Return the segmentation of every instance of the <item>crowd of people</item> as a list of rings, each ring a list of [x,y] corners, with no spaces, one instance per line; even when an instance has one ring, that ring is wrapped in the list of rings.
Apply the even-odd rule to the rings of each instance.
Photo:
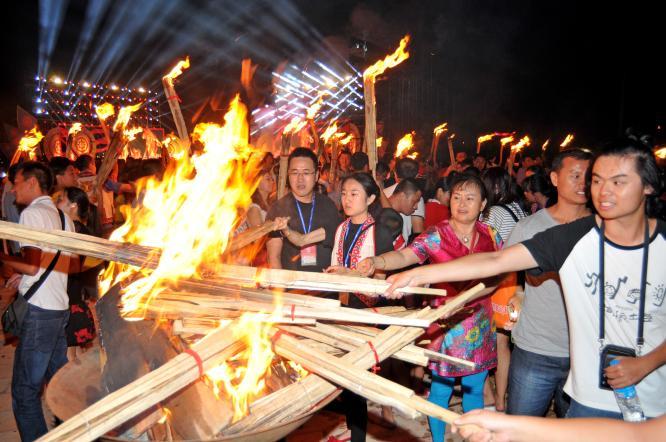
[[[636,137],[625,137],[595,152],[572,147],[561,151],[546,165],[539,153],[525,151],[519,163],[498,165],[479,153],[472,159],[461,151],[447,168],[407,158],[384,157],[371,169],[366,153],[342,150],[334,168],[309,148],[299,146],[289,153],[286,176],[288,191],[281,199],[276,197],[277,166],[271,154],[265,156],[251,205],[239,214],[237,232],[276,220],[263,249],[246,264],[265,267],[389,279],[391,286],[384,298],[358,293],[334,294],[346,306],[359,309],[398,304],[408,308],[437,307],[481,281],[493,281],[494,293],[474,301],[456,315],[431,326],[421,339],[430,350],[474,362],[474,368],[437,359],[424,369],[386,360],[379,373],[421,392],[429,382],[428,399],[446,409],[459,383],[464,415],[453,428],[474,440],[531,440],[543,428],[537,419],[553,410],[556,417],[623,418],[612,390],[635,384],[645,417],[657,419],[635,427],[640,431],[665,431],[666,395],[666,273],[659,259],[666,255],[666,227],[663,208],[663,174],[650,147]],[[0,258],[6,285],[31,298],[15,355],[12,388],[13,409],[22,440],[34,440],[47,431],[39,397],[43,386],[61,366],[89,346],[96,334],[89,304],[97,298],[96,277],[105,263],[7,240]],[[2,219],[28,226],[105,236],[121,221],[116,205],[135,199],[135,178],[161,175],[159,160],[116,167],[100,194],[92,190],[96,161],[83,155],[76,162],[54,157],[48,164],[28,161],[10,168],[2,192]],[[345,414],[352,441],[365,440],[368,418],[366,399],[345,391],[337,405]],[[401,296],[396,288],[428,284],[447,290],[447,297]],[[597,421],[575,425],[552,420],[551,436],[590,431]],[[631,351],[617,365],[607,366],[600,355],[615,345]],[[434,441],[444,441],[445,423],[432,417],[428,422]],[[390,406],[382,409],[382,425],[396,425]],[[475,435],[469,435],[469,423],[477,425]],[[486,407],[497,412],[471,412]]]

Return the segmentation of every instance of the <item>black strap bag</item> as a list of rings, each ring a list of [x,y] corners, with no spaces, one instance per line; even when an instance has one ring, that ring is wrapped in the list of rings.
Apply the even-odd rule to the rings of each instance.
[[[4,332],[18,337],[28,308],[28,301],[36,292],[48,277],[51,272],[54,268],[62,251],[58,251],[47,268],[37,281],[33,284],[22,297],[18,292],[15,300],[9,305],[2,315],[1,321]],[[62,226],[64,231],[65,226],[64,213],[58,209]]]

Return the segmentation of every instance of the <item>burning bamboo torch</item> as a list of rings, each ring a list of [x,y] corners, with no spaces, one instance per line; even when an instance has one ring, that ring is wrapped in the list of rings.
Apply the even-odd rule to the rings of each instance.
[[[314,120],[317,113],[320,109],[323,103],[323,94],[306,110],[306,119],[308,123],[311,130],[314,141],[314,150],[317,154],[318,157],[320,157],[322,153],[320,147],[319,138]]]
[[[112,104],[107,102],[97,106],[95,109],[95,111],[105,136],[108,147],[111,142],[111,138],[109,129],[106,123],[107,119],[115,114],[115,110]]]
[[[280,163],[278,181],[278,199],[284,197],[286,186],[288,159],[292,139],[294,134],[298,133],[307,123],[307,121],[303,121],[300,117],[295,116],[288,125],[284,128],[282,136],[282,142],[280,158]]]
[[[450,163],[452,166],[455,162],[455,154],[454,152],[452,140],[455,138],[455,134],[451,134],[450,136],[447,136],[447,141],[448,149],[450,157]]]
[[[514,141],[514,137],[513,135],[509,135],[500,139],[500,146],[499,161],[499,165],[503,167],[502,164],[504,147],[508,144]]]
[[[398,142],[395,153],[394,158],[399,159],[405,157],[414,146],[414,141],[413,141],[415,133],[411,132],[402,137]]]
[[[440,125],[434,128],[433,133],[434,134],[431,147],[431,153],[432,161],[433,165],[437,166],[437,149],[441,135],[447,131],[447,123],[445,122]]]
[[[524,136],[526,137],[521,138],[518,143],[512,145],[511,147],[509,161],[510,166],[510,170],[513,170],[514,163],[516,154],[526,147],[531,145],[531,141],[529,136]]]
[[[332,185],[334,182],[336,173],[337,165],[337,161],[338,149],[339,145],[337,136],[335,136],[337,131],[337,123],[334,123],[327,128],[322,135],[322,139],[324,140],[324,145],[331,141],[331,157],[329,175],[329,181]]]
[[[572,134],[567,134],[567,135],[563,141],[560,145],[560,150],[562,150],[569,146],[572,141],[573,141],[574,137],[574,135]]]
[[[186,124],[180,108],[180,99],[175,90],[174,85],[174,79],[181,75],[184,69],[188,69],[190,66],[189,56],[183,60],[179,61],[169,73],[162,78],[162,82],[169,106],[173,116],[179,138],[181,139],[181,142],[189,144],[189,138]]]
[[[365,70],[363,75],[364,81],[365,121],[365,144],[372,175],[375,176],[377,157],[376,136],[377,138],[376,123],[376,114],[375,83],[376,77],[381,74],[388,68],[393,68],[409,57],[409,53],[404,51],[410,38],[407,34],[400,42],[399,46],[393,54],[389,55],[383,60],[377,62]]]
[[[31,161],[36,159],[36,149],[40,142],[43,138],[43,135],[35,125],[31,130],[26,132],[19,142],[19,144],[11,160],[10,165],[14,165],[20,158],[22,154],[26,153]]]

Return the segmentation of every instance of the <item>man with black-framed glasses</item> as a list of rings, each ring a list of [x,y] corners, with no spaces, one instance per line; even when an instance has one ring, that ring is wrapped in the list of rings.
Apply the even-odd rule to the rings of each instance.
[[[280,217],[289,217],[288,229],[278,232],[272,232],[267,243],[268,261],[269,267],[296,270],[319,272],[330,265],[331,255],[335,230],[342,220],[338,211],[331,199],[314,191],[318,179],[317,158],[314,152],[306,148],[300,147],[295,149],[289,156],[288,165],[288,181],[291,192],[273,204],[268,213],[266,219],[271,220]],[[306,234],[322,227],[326,233],[325,239],[318,243],[302,247],[292,244],[288,237],[290,231]]]

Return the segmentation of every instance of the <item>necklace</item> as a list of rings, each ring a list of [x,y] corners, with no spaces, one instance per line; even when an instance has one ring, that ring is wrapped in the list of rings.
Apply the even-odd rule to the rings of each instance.
[[[466,246],[469,244],[470,240],[471,233],[469,234],[463,234],[458,231],[454,226],[453,223],[449,223],[449,224],[454,232],[462,241]]]

